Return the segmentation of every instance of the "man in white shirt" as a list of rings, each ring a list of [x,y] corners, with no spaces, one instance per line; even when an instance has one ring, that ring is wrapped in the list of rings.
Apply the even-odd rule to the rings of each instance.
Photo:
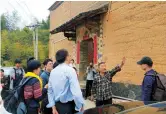
[[[48,97],[49,103],[47,107],[52,107],[53,113],[54,114],[73,114],[76,112],[82,111],[83,109],[84,101],[80,87],[77,77],[76,71],[71,67],[69,65],[70,61],[70,57],[68,51],[64,49],[60,49],[62,50],[57,51],[56,56],[56,62],[58,62],[58,66],[52,70],[50,76],[48,84]]]

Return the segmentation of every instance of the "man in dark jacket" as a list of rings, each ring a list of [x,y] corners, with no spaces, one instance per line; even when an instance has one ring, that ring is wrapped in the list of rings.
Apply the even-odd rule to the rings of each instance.
[[[0,76],[1,84],[2,88],[6,88],[4,89],[9,90],[10,81],[10,77],[8,76],[9,77],[5,77],[4,72],[4,70],[2,69],[0,69]]]
[[[139,61],[136,63],[141,66],[142,70],[144,70],[146,72],[145,75],[145,76],[142,83],[142,100],[143,100],[145,105],[152,103],[153,99],[152,100],[153,89],[155,85],[155,76],[154,76],[156,72],[152,69],[153,63],[152,59],[150,57],[146,57],[146,56],[144,57]]]
[[[45,86],[48,82],[50,73],[53,68],[53,61],[50,59],[46,59],[43,63],[44,67],[44,70],[42,74],[41,73],[41,77],[43,81],[43,86]]]
[[[0,86],[2,86],[2,88],[1,95],[2,99],[6,99],[5,98],[8,93],[7,91],[9,90],[10,82],[10,77],[9,76],[7,77],[4,76],[4,70],[2,69],[0,69]]]
[[[47,85],[49,80],[50,73],[53,68],[53,61],[50,59],[46,59],[43,63],[44,67],[44,71],[42,72],[41,77],[43,81],[43,87]],[[42,101],[42,102],[41,108],[42,114],[52,114],[52,109],[50,108],[46,108],[46,106],[48,103],[48,96],[46,96]]]

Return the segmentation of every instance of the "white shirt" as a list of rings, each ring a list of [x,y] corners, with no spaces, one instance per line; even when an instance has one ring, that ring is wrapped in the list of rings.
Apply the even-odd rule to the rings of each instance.
[[[55,68],[51,71],[49,80],[48,85],[48,95],[49,105],[48,103],[47,107],[51,107],[53,106],[59,101],[63,103],[74,100],[74,101],[76,105],[75,110],[80,111],[84,104],[84,100],[82,94],[75,70],[68,65],[64,63],[62,64],[60,64]]]
[[[87,80],[94,80],[94,72],[96,72],[94,68],[91,68],[90,71],[88,66],[86,71],[87,75]]]

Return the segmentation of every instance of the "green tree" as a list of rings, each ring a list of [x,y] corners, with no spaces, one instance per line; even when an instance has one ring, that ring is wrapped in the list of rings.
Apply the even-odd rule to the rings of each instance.
[[[23,62],[23,65],[26,66],[26,61],[29,56],[33,56],[34,51],[33,46],[33,39],[32,30],[26,27],[22,29],[18,29],[17,19],[18,21],[21,18],[16,15],[18,14],[14,12],[13,14],[2,14],[1,17],[2,18],[1,21],[3,28],[1,32],[2,39],[1,40],[2,47],[1,48],[1,54],[2,64],[4,64],[7,66],[13,66],[13,61],[17,58],[21,58]],[[39,41],[38,45],[39,55],[39,59],[42,63],[45,58],[48,58],[48,51],[49,33],[49,18],[48,20],[40,22],[38,23],[43,23],[39,28],[38,35],[39,33]]]
[[[5,15],[6,14],[2,14],[0,18],[1,18],[1,30],[7,30],[7,25],[6,27],[7,21]]]
[[[41,29],[49,30],[50,24],[50,17],[48,17],[47,20],[42,20],[40,28]]]

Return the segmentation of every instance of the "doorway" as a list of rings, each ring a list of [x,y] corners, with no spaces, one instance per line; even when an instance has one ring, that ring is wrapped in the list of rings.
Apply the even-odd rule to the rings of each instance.
[[[82,78],[83,77],[86,75],[86,71],[87,67],[91,61],[92,62],[93,62],[94,56],[94,45],[93,40],[91,37],[90,39],[84,40],[80,43],[80,59],[79,70],[79,74]]]

